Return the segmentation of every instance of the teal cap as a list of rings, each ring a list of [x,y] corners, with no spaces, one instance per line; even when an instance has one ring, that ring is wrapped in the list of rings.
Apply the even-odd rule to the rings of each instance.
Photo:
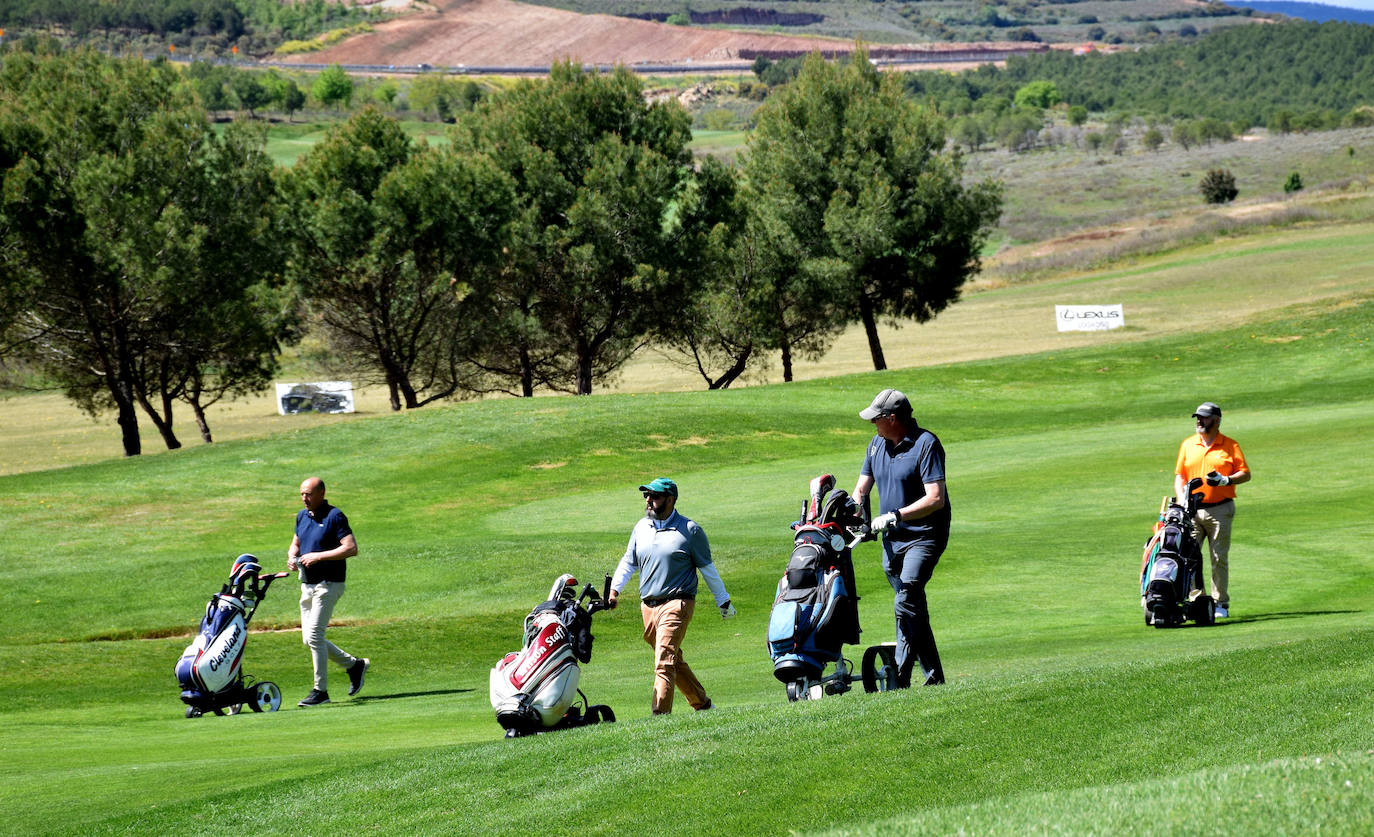
[[[654,493],[667,494],[676,499],[678,496],[678,489],[676,484],[672,479],[659,477],[644,485],[641,485],[637,488],[642,492],[650,492]]]

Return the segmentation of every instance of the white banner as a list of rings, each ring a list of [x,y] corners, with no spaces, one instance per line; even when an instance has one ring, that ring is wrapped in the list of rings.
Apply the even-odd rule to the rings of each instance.
[[[327,413],[351,413],[355,411],[352,382],[344,381],[276,384],[278,410],[280,415],[286,415],[306,412]]]
[[[1094,331],[1118,328],[1124,324],[1123,305],[1055,305],[1055,314],[1058,331]]]

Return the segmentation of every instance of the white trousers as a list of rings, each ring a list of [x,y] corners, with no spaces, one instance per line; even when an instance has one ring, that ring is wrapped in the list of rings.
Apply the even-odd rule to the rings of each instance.
[[[325,632],[336,603],[342,596],[345,590],[345,582],[326,582],[311,584],[301,584],[300,606],[303,644],[311,651],[313,667],[314,689],[327,692],[327,663],[331,660],[345,668],[352,666],[358,659],[326,640]]]

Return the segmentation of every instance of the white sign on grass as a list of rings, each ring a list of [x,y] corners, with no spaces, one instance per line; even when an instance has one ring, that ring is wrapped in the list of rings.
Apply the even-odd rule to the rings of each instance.
[[[295,414],[305,412],[328,413],[351,413],[355,411],[352,383],[347,381],[330,381],[323,382],[275,384],[279,415]]]
[[[1117,303],[1116,305],[1055,305],[1055,314],[1058,331],[1092,331],[1107,330],[1121,327],[1124,323],[1123,306]]]

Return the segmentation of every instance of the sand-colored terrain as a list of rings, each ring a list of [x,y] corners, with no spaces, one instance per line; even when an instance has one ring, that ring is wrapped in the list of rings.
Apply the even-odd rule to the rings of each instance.
[[[433,0],[408,14],[377,25],[373,32],[356,36],[321,51],[284,58],[283,62],[410,67],[423,64],[439,67],[544,66],[567,57],[589,64],[680,64],[749,61],[761,52],[771,55],[802,54],[817,49],[827,53],[853,50],[853,41],[753,32],[678,26],[606,15],[587,15],[506,0]],[[969,47],[1022,50],[1044,46],[1022,44],[870,46],[874,57],[914,52],[948,54],[951,62],[967,62]]]

